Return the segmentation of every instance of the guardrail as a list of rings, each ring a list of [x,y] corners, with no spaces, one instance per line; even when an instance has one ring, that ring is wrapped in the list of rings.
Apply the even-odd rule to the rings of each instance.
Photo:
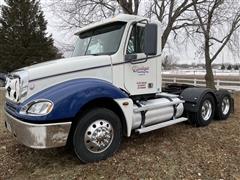
[[[179,83],[192,85],[196,86],[205,87],[206,85],[206,81],[204,79],[190,78],[186,78],[168,77],[163,77],[162,82],[164,83],[162,84],[173,83]],[[225,89],[229,90],[240,91],[240,81],[230,81],[216,80],[215,83],[217,89]]]
[[[162,74],[167,75],[173,75],[171,74],[180,75],[184,75],[182,74],[189,75],[195,75],[193,76],[200,75],[204,75],[206,74],[206,70],[200,69],[173,69],[169,70],[164,70],[163,69]],[[223,76],[229,76],[231,73],[231,76],[240,76],[240,70],[223,70],[213,69],[213,72],[214,76],[220,75]]]

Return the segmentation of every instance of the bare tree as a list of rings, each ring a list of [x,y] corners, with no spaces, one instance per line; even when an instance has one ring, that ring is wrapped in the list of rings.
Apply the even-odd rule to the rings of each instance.
[[[52,2],[48,5],[51,6],[54,13],[56,15],[60,18],[62,22],[60,27],[63,29],[72,29],[82,27],[93,22],[95,22],[115,15],[120,13],[122,11],[127,14],[132,14],[137,15],[139,7],[140,1],[141,0],[87,0],[52,0]]]
[[[61,21],[61,26],[60,24],[61,29],[73,29],[82,27],[93,22],[99,21],[106,18],[113,16],[120,11],[117,2],[113,0],[52,0],[50,4],[51,8],[54,14],[58,16],[58,17]]]
[[[233,35],[237,31],[240,26],[240,7],[239,2],[232,0],[225,1],[221,0],[216,0],[206,1],[202,5],[197,4],[197,0],[191,0],[194,4],[194,11],[198,19],[199,26],[196,30],[196,33],[201,35],[202,39],[204,53],[205,57],[206,71],[205,79],[206,81],[207,87],[215,89],[214,77],[212,69],[212,64],[217,57],[221,53],[225,46],[231,43]]]
[[[171,32],[173,31],[176,36],[177,32],[176,31],[180,29],[185,28],[189,26],[194,26],[198,25],[194,23],[196,18],[196,16],[189,16],[189,14],[193,9],[193,2],[188,0],[153,0],[149,15],[151,18],[154,14],[157,18],[164,26],[162,38],[162,49],[164,49]],[[204,2],[203,0],[196,0],[195,4],[200,4]]]

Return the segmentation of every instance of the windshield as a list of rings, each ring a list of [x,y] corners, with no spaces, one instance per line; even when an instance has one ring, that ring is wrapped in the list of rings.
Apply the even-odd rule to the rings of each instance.
[[[76,43],[75,49],[72,56],[74,57],[78,56],[91,55],[110,55],[116,53],[119,47],[121,41],[122,35],[124,31],[126,23],[124,22],[115,22],[117,23],[113,23],[99,27],[96,28],[80,34]]]

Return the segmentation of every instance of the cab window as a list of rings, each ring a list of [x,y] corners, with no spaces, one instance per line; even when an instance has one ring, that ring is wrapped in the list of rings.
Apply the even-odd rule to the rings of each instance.
[[[127,49],[127,54],[132,54],[143,53],[144,47],[144,27],[136,25],[134,25],[132,29],[128,44]]]

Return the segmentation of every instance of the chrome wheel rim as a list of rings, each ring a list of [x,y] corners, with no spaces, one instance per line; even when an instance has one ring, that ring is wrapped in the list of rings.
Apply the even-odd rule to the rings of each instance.
[[[212,108],[212,104],[209,100],[205,100],[203,103],[201,110],[201,113],[203,120],[208,121],[210,118],[212,114],[212,110],[213,112]]]
[[[228,97],[224,97],[222,103],[222,111],[223,115],[227,115],[229,113],[230,107],[230,101]]]
[[[100,153],[105,151],[111,144],[112,143],[114,134],[112,125],[107,121],[105,120],[98,120],[94,122],[87,128],[87,129],[85,133],[84,140],[85,145],[88,151],[89,151],[93,153]]]

